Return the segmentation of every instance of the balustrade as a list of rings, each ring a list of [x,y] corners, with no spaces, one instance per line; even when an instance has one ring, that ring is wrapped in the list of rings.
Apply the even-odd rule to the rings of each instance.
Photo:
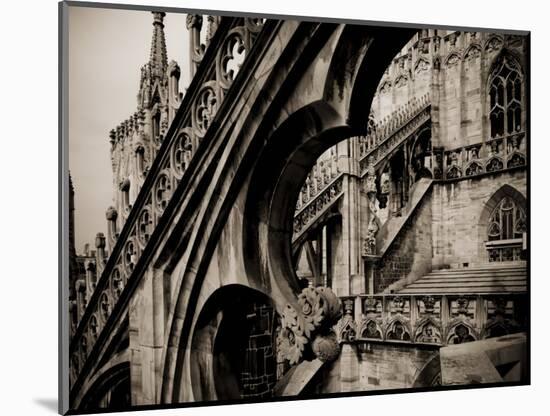
[[[360,170],[364,174],[367,168],[369,156],[372,156],[375,164],[383,159],[423,124],[430,119],[430,110],[431,104],[429,94],[426,94],[420,98],[414,98],[374,125],[369,134],[359,137]]]
[[[499,336],[522,331],[526,329],[527,324],[524,320],[527,301],[526,294],[507,294],[451,295],[404,295],[396,294],[362,295],[342,298],[343,314],[336,326],[339,341],[344,343],[357,342],[383,341],[414,344],[427,344],[439,346],[455,344]]]
[[[484,174],[523,166],[526,166],[526,139],[525,132],[519,131],[510,135],[497,137],[484,142],[445,151],[444,154],[446,170],[445,171],[444,179],[456,179]]]

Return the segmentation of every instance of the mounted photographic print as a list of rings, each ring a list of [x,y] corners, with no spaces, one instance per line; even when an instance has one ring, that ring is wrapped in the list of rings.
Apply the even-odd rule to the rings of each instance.
[[[61,167],[60,412],[71,414],[419,391],[528,384],[530,380],[529,341],[529,32],[474,28],[352,21],[324,18],[261,15],[68,1],[60,3]]]

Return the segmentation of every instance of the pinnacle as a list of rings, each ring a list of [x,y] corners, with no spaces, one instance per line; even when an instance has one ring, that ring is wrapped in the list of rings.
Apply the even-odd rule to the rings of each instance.
[[[149,63],[152,71],[152,75],[162,77],[166,70],[168,63],[164,30],[164,25],[163,21],[165,14],[164,12],[152,12],[153,16],[153,32]]]

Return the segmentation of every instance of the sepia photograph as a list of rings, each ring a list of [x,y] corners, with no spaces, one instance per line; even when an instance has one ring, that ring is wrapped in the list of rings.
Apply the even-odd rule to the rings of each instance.
[[[68,414],[418,392],[530,384],[530,201],[529,197],[530,31],[378,22],[64,1],[60,3],[61,135],[64,251],[60,277],[61,347],[60,412]]]

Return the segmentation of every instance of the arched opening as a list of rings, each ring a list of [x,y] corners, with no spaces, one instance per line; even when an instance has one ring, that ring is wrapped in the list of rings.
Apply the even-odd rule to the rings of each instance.
[[[526,260],[527,205],[525,197],[517,190],[509,185],[504,185],[494,193],[485,205],[480,218],[479,229],[481,245],[480,249],[483,257],[489,262],[509,262]]]
[[[411,185],[423,178],[432,178],[432,157],[431,134],[431,127],[427,127],[419,132],[415,141],[412,147],[411,156],[411,161],[408,163],[412,170],[412,181]]]
[[[328,285],[338,294],[349,294],[350,282],[343,276],[351,274],[359,276],[363,265],[359,262],[354,262],[353,270],[336,271],[340,263],[343,269],[346,262],[343,258],[338,259],[336,241],[326,231],[344,232],[343,239],[351,240],[359,253],[361,244],[356,236],[349,236],[349,229],[358,230],[365,225],[341,215],[341,207],[349,203],[341,198],[349,183],[350,164],[358,146],[359,136],[367,132],[370,104],[384,72],[392,59],[413,35],[415,31],[392,32],[382,43],[381,38],[374,40],[364,27],[346,27],[331,58],[330,69],[324,87],[323,99],[311,103],[292,113],[267,140],[253,174],[245,217],[245,250],[253,260],[249,265],[249,275],[266,276],[265,281],[271,281],[269,276],[276,276],[279,282],[283,278],[296,293],[307,283],[295,268],[305,264],[306,250],[310,253],[308,285]],[[360,199],[361,186],[356,182],[354,197]],[[327,255],[330,250],[336,255],[331,258]]]
[[[241,285],[229,285],[219,289],[210,296],[201,311],[194,332],[191,347],[191,378],[195,400],[201,400],[255,398],[270,398],[276,381],[276,353],[274,343],[275,329],[277,325],[277,316],[270,298],[258,291]]]

